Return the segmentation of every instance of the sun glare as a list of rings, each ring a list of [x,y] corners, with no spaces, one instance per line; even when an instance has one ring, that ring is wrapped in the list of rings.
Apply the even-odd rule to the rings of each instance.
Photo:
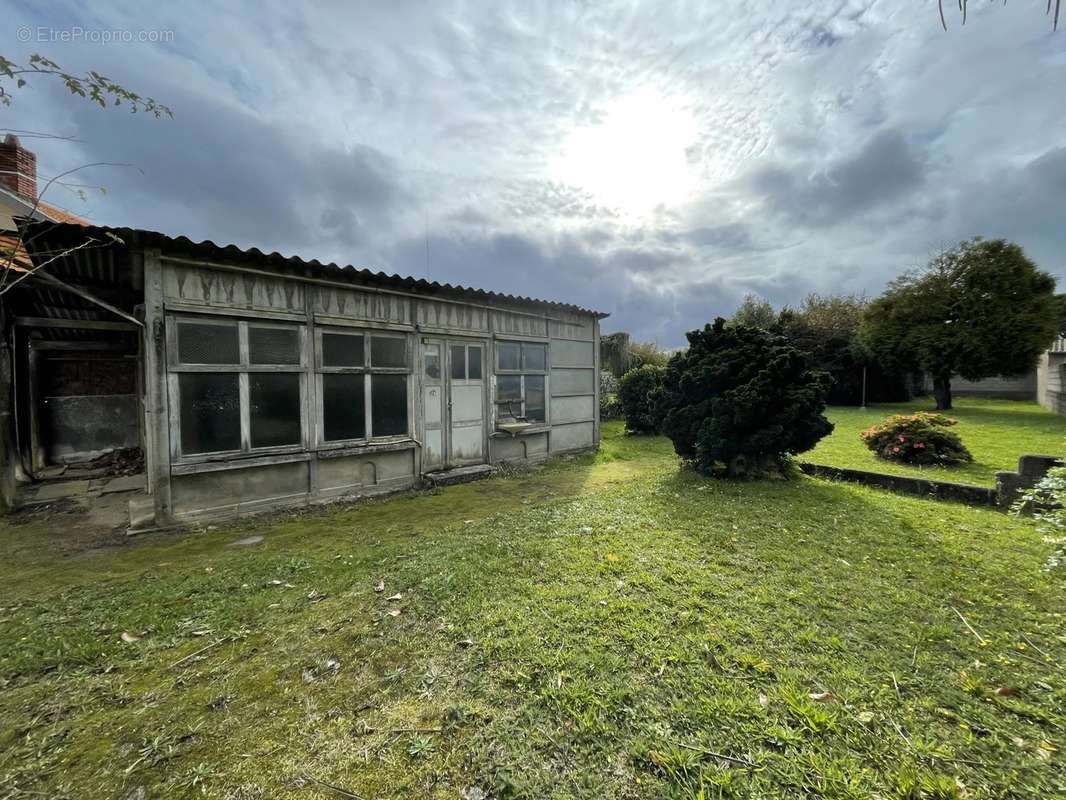
[[[652,91],[642,91],[619,98],[608,106],[602,122],[575,129],[567,138],[559,156],[552,166],[552,179],[582,188],[594,196],[598,202],[630,215],[642,215],[661,205],[669,206],[684,201],[695,189],[696,177],[687,155],[688,148],[697,140],[696,120],[682,105]]]

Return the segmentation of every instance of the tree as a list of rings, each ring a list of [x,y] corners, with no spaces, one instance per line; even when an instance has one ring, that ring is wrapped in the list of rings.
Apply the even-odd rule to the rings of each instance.
[[[772,328],[777,320],[777,314],[770,303],[754,294],[748,293],[734,313],[729,322],[733,325],[744,325],[758,327],[768,330]]]
[[[881,360],[907,368],[918,368],[932,375],[938,411],[952,408],[950,380],[955,373],[970,381],[998,375],[1020,375],[1032,370],[1039,355],[1058,334],[1060,305],[1055,296],[1055,278],[1039,270],[1018,245],[1000,239],[986,241],[976,238],[940,253],[922,270],[906,273],[891,283],[885,293],[870,306],[863,323],[862,340]]]
[[[12,103],[12,89],[22,89],[28,85],[28,79],[35,76],[56,79],[62,82],[72,95],[83,98],[104,108],[111,106],[127,106],[132,114],[141,111],[157,117],[174,117],[170,108],[149,97],[141,96],[98,72],[90,70],[83,75],[76,75],[65,71],[55,62],[39,54],[33,54],[26,65],[16,64],[0,54],[0,104],[9,107]],[[79,250],[106,247],[122,239],[109,232],[102,238],[88,236],[80,243],[60,252],[48,254],[48,259],[30,265],[25,257],[27,246],[33,242],[24,238],[24,231],[20,229],[15,237],[6,239],[0,246],[0,295],[4,294],[48,265]],[[37,193],[29,213],[31,218],[36,216],[43,197],[54,185],[68,186],[64,179],[76,172],[90,167],[109,166],[132,166],[111,162],[95,162],[70,169],[50,178]],[[45,133],[18,131],[20,135],[38,138],[64,138]],[[12,135],[15,131],[0,131]],[[84,195],[79,187],[78,193]]]
[[[861,345],[859,333],[868,302],[867,297],[854,295],[822,295],[811,293],[797,309],[783,308],[774,331],[782,334],[792,344],[807,353],[812,367],[829,373],[833,380],[828,399],[831,405],[858,405],[864,400],[864,374],[866,383],[866,400],[888,402],[910,399],[905,377],[886,368]]]
[[[652,364],[646,364],[627,372],[619,382],[618,397],[626,424],[627,431],[638,434],[653,434],[658,432],[659,420],[656,404],[656,395],[663,382],[664,367]]]
[[[687,334],[689,349],[671,358],[657,399],[662,432],[672,440],[676,452],[684,459],[692,460],[699,471],[710,475],[759,476],[781,471],[788,456],[809,450],[834,427],[823,415],[830,379],[826,373],[808,369],[806,354],[789,344],[783,337],[754,326],[729,324],[720,317],[713,324]]]

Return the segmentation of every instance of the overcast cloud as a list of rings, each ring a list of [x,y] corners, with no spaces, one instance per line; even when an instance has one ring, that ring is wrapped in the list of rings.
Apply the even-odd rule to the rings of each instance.
[[[944,33],[933,2],[570,2],[508,4],[500,2],[194,3],[27,3],[0,0],[6,35],[0,53],[18,62],[39,51],[71,71],[97,70],[172,107],[175,118],[158,120],[79,102],[58,85],[37,78],[0,112],[4,128],[53,132],[77,141],[33,141],[44,177],[91,161],[130,162],[137,168],[94,168],[78,181],[107,187],[84,201],[61,189],[47,199],[103,224],[131,226],[580,304],[611,313],[604,327],[675,346],[686,331],[732,309],[747,291],[779,304],[796,303],[809,291],[878,293],[894,274],[922,262],[938,247],[974,235],[1013,237],[1045,270],[1066,278],[1066,30],[1054,35],[1039,3],[973,4],[965,29],[956,18]],[[173,30],[169,43],[19,42],[20,25],[37,35],[72,30]]]

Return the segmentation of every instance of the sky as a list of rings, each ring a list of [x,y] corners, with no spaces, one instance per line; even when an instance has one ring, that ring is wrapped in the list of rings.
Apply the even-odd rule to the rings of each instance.
[[[1066,29],[1054,34],[1041,2],[971,3],[966,27],[949,1],[945,33],[934,2],[747,2],[467,1],[305,3],[235,0],[223,3],[26,2],[0,0],[0,54],[20,64],[39,52],[73,73],[93,69],[172,108],[173,119],[101,108],[73,97],[57,81],[35,77],[0,112],[0,128],[50,133],[68,139],[23,139],[37,152],[40,180],[96,161],[130,165],[84,168],[44,197],[99,224],[127,226],[581,305],[611,314],[602,327],[670,348],[684,343],[684,332],[730,312],[750,292],[778,306],[798,304],[808,292],[877,294],[898,273],[920,265],[939,249],[974,235],[1013,238],[1044,269],[1066,280]]]

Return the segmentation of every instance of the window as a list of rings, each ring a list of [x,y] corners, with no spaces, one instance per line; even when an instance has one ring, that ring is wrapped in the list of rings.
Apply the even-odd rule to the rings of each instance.
[[[384,334],[350,331],[319,331],[317,352],[322,442],[338,443],[409,435],[408,400],[407,395],[410,366],[408,337],[402,334]],[[439,351],[434,359],[426,354],[425,368],[428,376],[435,369],[439,377]]]
[[[547,348],[546,344],[523,342],[498,342],[496,346],[497,360],[496,397],[497,417],[521,417],[531,422],[546,422],[546,398]]]
[[[480,345],[472,345],[452,344],[450,349],[451,379],[456,380],[467,380],[480,381],[482,377],[482,349]]]
[[[172,403],[176,409],[179,429],[177,448],[180,458],[215,453],[261,451],[301,447],[303,439],[302,388],[303,375],[303,330],[301,326],[236,320],[196,319],[182,317],[168,319],[169,370],[173,375]]]

